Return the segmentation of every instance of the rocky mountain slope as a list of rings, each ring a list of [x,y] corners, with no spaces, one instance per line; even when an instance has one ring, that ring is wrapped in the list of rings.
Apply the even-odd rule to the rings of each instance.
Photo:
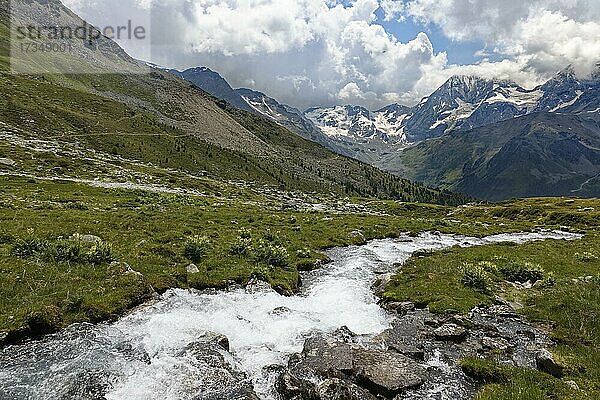
[[[226,101],[237,108],[250,112],[254,111],[242,97],[230,86],[228,82],[217,73],[206,67],[197,67],[184,70],[185,71],[170,70],[169,72],[189,81],[206,92],[218,98]]]
[[[254,112],[277,123],[304,138],[320,144],[329,148],[341,154],[348,155],[343,148],[332,141],[311,121],[303,115],[302,111],[287,105],[283,104],[259,91],[245,88],[234,89],[235,91],[251,109]]]

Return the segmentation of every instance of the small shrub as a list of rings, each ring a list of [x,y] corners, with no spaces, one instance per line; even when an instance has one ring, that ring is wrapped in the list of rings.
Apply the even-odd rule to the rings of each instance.
[[[11,254],[17,257],[27,258],[35,255],[39,255],[43,253],[47,250],[48,246],[48,242],[44,240],[36,238],[28,238],[26,239],[19,239],[14,245],[11,250]]]
[[[485,269],[481,265],[477,264],[465,264],[462,271],[461,283],[465,286],[480,292],[483,293],[489,293],[490,289],[490,285],[491,281]]]
[[[593,253],[586,251],[585,251],[581,253],[575,253],[575,256],[577,260],[584,262],[591,262],[596,261],[600,258]]]
[[[505,279],[512,282],[517,282],[521,283],[529,281],[534,282],[543,279],[544,275],[544,271],[539,265],[530,262],[526,262],[523,264],[519,264],[511,262],[507,264],[500,267],[499,271],[504,278]]]
[[[88,254],[88,260],[92,263],[98,265],[105,263],[111,262],[115,260],[112,250],[112,246],[108,243],[101,241],[97,241],[99,242],[94,243],[90,250]]]
[[[273,232],[269,229],[267,229],[262,237],[266,240],[270,242],[274,242],[278,243],[279,242],[279,238],[278,234]]]
[[[240,256],[244,255],[248,255],[252,250],[252,241],[250,238],[246,238],[239,235],[235,240],[230,247],[229,252],[231,254]]]
[[[60,241],[55,244],[52,247],[50,256],[57,261],[78,262],[82,262],[86,260],[87,256],[86,250],[82,243],[76,240],[77,241]]]
[[[257,245],[254,249],[254,257],[257,262],[261,262],[275,267],[289,267],[289,255],[286,249],[282,246],[260,240]]]
[[[251,233],[249,229],[245,228],[241,228],[238,232],[239,237],[245,239],[250,239],[251,237]]]
[[[210,241],[208,237],[204,236],[200,236],[196,235],[196,236],[189,237],[186,241],[184,249],[184,256],[189,259],[193,262],[199,262],[206,257],[210,249]]]
[[[491,261],[481,261],[477,264],[481,267],[486,271],[492,274],[497,275],[499,274],[499,270],[498,265]]]
[[[250,279],[256,279],[265,282],[269,282],[269,272],[267,268],[263,267],[257,267],[251,272],[250,277]]]
[[[554,273],[550,272],[548,273],[547,273],[542,281],[542,286],[547,288],[552,287],[556,284],[557,281],[555,276]]]

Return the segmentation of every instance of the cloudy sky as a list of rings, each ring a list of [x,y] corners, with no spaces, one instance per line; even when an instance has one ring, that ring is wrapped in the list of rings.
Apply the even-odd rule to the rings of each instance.
[[[600,0],[291,0],[64,0],[65,4],[84,16],[98,14],[102,8],[151,14],[151,31],[154,43],[149,62],[180,69],[195,66],[206,66],[219,72],[235,87],[248,87],[260,90],[285,103],[301,108],[339,104],[359,104],[374,109],[393,102],[411,105],[430,93],[453,74],[469,74],[513,80],[526,87],[533,87],[569,64],[574,65],[579,74],[585,75],[600,58]],[[125,42],[124,47],[135,57],[137,50]]]

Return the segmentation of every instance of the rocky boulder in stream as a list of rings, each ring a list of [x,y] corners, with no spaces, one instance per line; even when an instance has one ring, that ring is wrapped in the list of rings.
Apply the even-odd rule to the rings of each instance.
[[[307,339],[301,353],[294,354],[280,374],[277,384],[277,389],[284,400],[385,399],[401,400],[444,399],[468,399],[473,397],[480,383],[464,374],[460,366],[460,359],[470,356],[492,359],[505,364],[528,368],[538,368],[555,375],[560,374],[553,366],[550,353],[545,349],[552,344],[545,333],[537,329],[521,317],[506,303],[499,299],[495,305],[475,308],[466,316],[455,314],[436,315],[425,309],[415,309],[413,304],[392,304],[391,307],[398,317],[393,320],[390,327],[377,336],[357,336],[344,327],[331,334],[318,334]],[[438,393],[438,397],[432,397],[432,393]]]
[[[321,400],[346,399],[374,399],[380,396],[391,398],[408,388],[416,387],[423,383],[427,370],[413,359],[396,352],[363,346],[354,340],[354,334],[343,328],[330,335],[318,335],[307,340],[301,353],[293,355],[288,364],[279,377],[277,388],[284,399],[291,400],[317,399]]]
[[[233,358],[229,353],[229,339],[224,335],[208,332],[182,350],[182,355],[190,356],[202,366],[203,374],[195,378],[202,380],[202,391],[198,395],[194,397],[194,400],[259,400],[254,392],[252,383],[244,373],[235,368],[235,363]]]

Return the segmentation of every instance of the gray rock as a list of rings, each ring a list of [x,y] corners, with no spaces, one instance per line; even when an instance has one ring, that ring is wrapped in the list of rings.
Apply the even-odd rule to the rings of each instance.
[[[0,165],[3,165],[12,167],[16,165],[16,162],[13,160],[9,158],[1,158],[0,156]]]
[[[212,332],[208,332],[179,352],[178,356],[184,355],[191,356],[191,361],[198,371],[198,375],[189,377],[202,382],[202,390],[192,399],[197,400],[227,400],[231,399],[248,400],[258,400],[250,380],[243,372],[239,370],[228,361],[230,357],[226,352],[229,346],[227,338],[223,335]]]
[[[327,379],[318,386],[316,395],[318,399],[323,400],[376,400],[376,397],[365,389],[360,387],[349,381],[335,378]]]
[[[387,274],[382,274],[378,276],[374,283],[373,282],[372,288],[374,291],[375,295],[382,298],[386,287],[394,275],[394,273],[385,273]]]
[[[352,237],[355,237],[364,238],[364,235],[362,231],[358,230],[353,230],[355,231],[352,231],[348,234]]]
[[[485,348],[493,350],[507,351],[511,346],[509,342],[506,339],[502,338],[496,338],[484,337],[482,340],[482,346]]]
[[[187,273],[190,274],[194,274],[199,272],[199,270],[197,266],[195,264],[191,263],[186,268]]]
[[[490,307],[489,306],[488,313],[496,315],[503,317],[513,317],[518,315],[510,305],[494,305]]]
[[[353,366],[352,373],[360,384],[370,391],[386,397],[392,397],[406,389],[420,386],[423,382],[427,373],[424,367],[404,355],[388,351],[384,351],[365,349],[354,349],[353,354]]]
[[[346,326],[343,326],[332,333],[332,337],[344,343],[352,343],[357,335],[353,332]]]
[[[316,397],[314,384],[310,381],[304,380],[298,378],[288,371],[283,371],[275,383],[275,388],[284,400],[295,400],[312,399]]]
[[[397,313],[402,315],[414,310],[415,309],[415,305],[414,303],[405,301],[406,302],[394,302],[386,303],[384,306],[387,310],[396,312]]]
[[[101,238],[97,236],[89,234],[85,234],[87,235],[82,235],[80,239],[84,242],[93,243],[100,242],[101,240]]]
[[[555,377],[562,377],[563,373],[563,367],[556,362],[551,352],[545,349],[540,349],[536,355],[536,362],[537,368],[541,371],[545,372]]]
[[[438,340],[459,342],[465,339],[467,335],[467,331],[464,327],[451,323],[447,323],[437,328],[433,331],[434,335]]]
[[[310,338],[305,342],[304,348],[302,353],[303,357],[302,368],[311,370],[322,377],[329,377],[336,376],[338,372],[347,372],[351,371],[353,366],[352,359],[352,350],[349,344],[336,341],[331,338],[320,337]]]
[[[89,234],[81,235],[76,233],[76,234],[70,236],[69,239],[72,240],[77,240],[88,243],[95,243],[100,242],[103,240],[99,237],[94,235]]]
[[[580,389],[576,382],[572,380],[567,380],[569,381],[565,381],[565,384],[569,386],[572,390],[577,391],[581,390]]]
[[[209,343],[214,344],[227,351],[231,350],[230,349],[229,341],[227,337],[228,336],[226,336],[222,334],[212,332],[208,332],[204,335],[203,339],[205,343]]]

